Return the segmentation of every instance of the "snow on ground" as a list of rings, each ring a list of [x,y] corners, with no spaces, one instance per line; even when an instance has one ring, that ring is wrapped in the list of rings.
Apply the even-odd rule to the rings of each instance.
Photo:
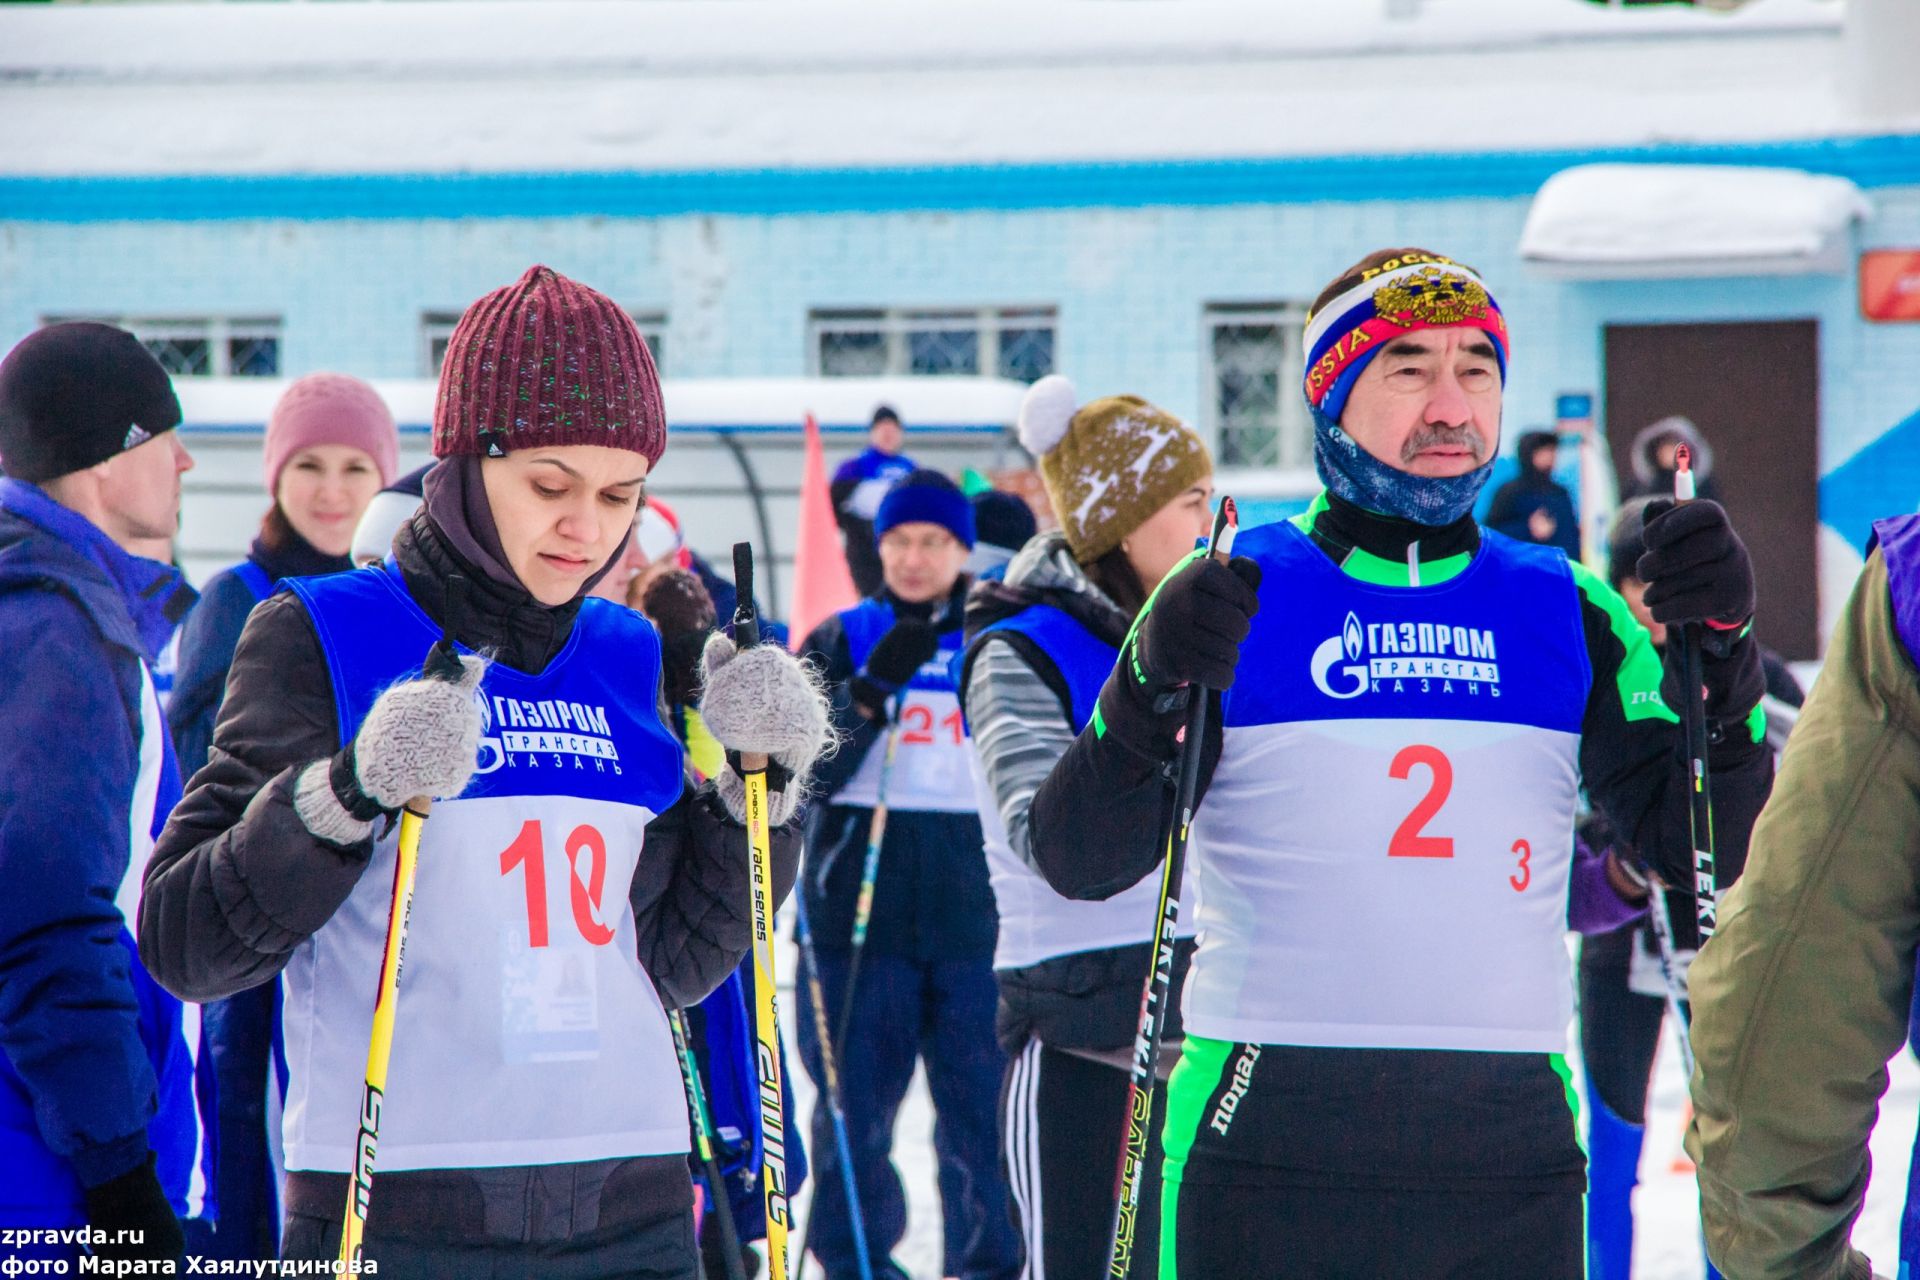
[[[1635,1280],[1700,1280],[1704,1275],[1694,1181],[1681,1146],[1686,1114],[1686,1087],[1678,1062],[1677,1046],[1669,1032],[1658,1060],[1637,1201]],[[1920,1065],[1904,1051],[1891,1066],[1892,1079],[1871,1144],[1875,1173],[1853,1240],[1885,1275],[1896,1271],[1898,1230],[1916,1124],[1920,1117]],[[908,1236],[894,1257],[917,1280],[936,1280],[941,1274],[941,1232],[932,1141],[933,1114],[923,1075],[917,1076],[896,1128],[895,1160],[907,1188],[910,1218]],[[788,1021],[804,1012],[789,986],[794,969],[790,947],[781,961],[782,1017]],[[812,1117],[815,1090],[794,1056],[795,1091],[801,1118]],[[793,1247],[796,1264],[807,1206],[803,1195]],[[819,1276],[818,1266],[809,1264],[809,1274]],[[1569,1055],[1578,1069],[1578,1052]]]

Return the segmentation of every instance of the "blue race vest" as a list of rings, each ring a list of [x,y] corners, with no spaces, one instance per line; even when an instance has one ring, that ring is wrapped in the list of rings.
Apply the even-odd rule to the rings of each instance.
[[[1556,1052],[1564,1048],[1572,985],[1563,938],[1579,780],[1578,741],[1592,679],[1578,590],[1562,554],[1489,533],[1468,567],[1446,583],[1425,587],[1381,587],[1345,575],[1290,522],[1243,532],[1236,549],[1262,566],[1261,602],[1232,687],[1223,697],[1223,754],[1193,825],[1201,940],[1185,995],[1188,1033],[1231,1041],[1337,1047]]]
[[[1067,686],[1071,701],[1071,724],[1076,732],[1084,729],[1091,719],[1101,690],[1119,654],[1119,649],[1100,639],[1065,612],[1050,605],[1038,604],[991,624],[976,634],[975,645],[988,635],[997,633],[1022,635],[1033,641],[1053,662]]]
[[[273,594],[275,579],[258,563],[248,558],[231,567],[230,572],[249,589],[257,602],[263,601]]]
[[[660,642],[650,622],[623,606],[587,599],[561,652],[537,676],[494,663],[480,687],[484,727],[476,774],[460,797],[437,801],[422,836],[380,1143],[382,1170],[545,1164],[684,1152],[689,1136],[678,1067],[663,1008],[640,962],[629,890],[643,856],[645,824],[680,799],[684,785],[682,747],[659,715]],[[392,889],[397,832],[377,842],[372,864],[332,919],[296,951],[285,972],[284,1018],[289,1072],[285,1143],[288,1169],[347,1170],[354,1156],[363,1068]],[[396,681],[414,678],[441,631],[411,599],[391,561],[385,566],[286,583],[306,606],[327,661],[344,742],[354,735],[378,696]]]
[[[970,773],[967,733],[954,684],[952,665],[963,635],[957,622],[939,636],[939,649],[898,693],[897,748],[886,786],[887,805],[895,811],[975,813],[976,807]],[[892,608],[878,600],[869,600],[839,614],[855,668],[862,667],[876,645],[896,621]],[[884,739],[873,744],[852,779],[832,799],[833,804],[872,808],[877,806],[886,750]]]
[[[1024,968],[1066,955],[1148,943],[1156,928],[1160,874],[1157,868],[1128,889],[1102,901],[1075,901],[1058,894],[1011,846],[1006,823],[982,768],[975,767],[976,793],[999,924],[993,965],[1000,970]],[[971,653],[995,634],[1026,636],[1050,658],[1066,684],[1071,705],[1067,710],[1071,729],[1080,733],[1090,722],[1101,690],[1120,652],[1064,612],[1050,605],[1036,605],[981,629]],[[1194,931],[1192,879],[1185,884],[1176,937],[1191,937]]]

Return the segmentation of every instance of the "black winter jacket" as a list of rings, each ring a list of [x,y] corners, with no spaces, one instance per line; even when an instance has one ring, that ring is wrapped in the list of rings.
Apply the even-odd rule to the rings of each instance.
[[[160,982],[182,998],[209,1001],[276,977],[299,945],[325,925],[349,894],[372,857],[372,837],[347,847],[311,835],[294,810],[294,783],[305,765],[333,755],[341,745],[326,662],[306,610],[292,593],[281,592],[252,611],[235,653],[209,761],[195,774],[160,838],[145,876],[139,931],[141,955]],[[749,867],[743,829],[726,816],[711,788],[687,783],[680,800],[648,825],[647,850],[629,890],[641,961],[668,1006],[690,1005],[711,991],[738,965],[751,946]],[[510,1215],[519,1226],[565,1219],[584,1231],[683,1210],[692,1195],[685,1158],[659,1156],[583,1163],[566,1179],[541,1178],[537,1169],[429,1171],[383,1175],[384,1188],[412,1181],[414,1190],[385,1195],[388,1207],[446,1199],[495,1205],[482,1219],[452,1225],[450,1235],[519,1229],[501,1218],[497,1205],[518,1196],[525,1205]],[[424,509],[395,537],[394,552],[408,591],[424,611],[463,644],[526,672],[541,671],[567,642],[579,605],[546,608],[523,591],[492,582],[461,558]],[[790,891],[799,858],[797,832],[776,831],[773,852],[777,900]],[[626,1192],[607,1204],[600,1189],[616,1171]],[[326,1197],[322,1191],[290,1185],[290,1202]],[[339,1180],[344,1204],[344,1175],[304,1174],[306,1182]],[[380,1231],[382,1197],[376,1197],[370,1230]],[[449,601],[449,582],[464,584]]]
[[[1137,1030],[1143,986],[1154,959],[1150,942],[1072,952],[1019,968],[995,968],[999,997],[996,1021],[997,1038],[1008,1055],[1018,1054],[1032,1038],[1059,1049],[1121,1055],[1131,1050]],[[986,760],[985,730],[967,700],[982,647],[999,643],[1016,654],[1038,684],[1058,702],[1064,731],[1073,721],[1072,694],[1054,658],[1024,634],[1001,631],[981,637],[983,630],[1036,604],[1059,608],[1097,637],[1118,648],[1133,620],[1116,606],[1072,563],[1062,543],[1037,539],[1017,556],[1003,580],[977,582],[967,599],[964,627],[967,647],[961,664],[960,694],[973,728],[975,749]],[[1196,944],[1188,937],[1178,941],[1164,1044],[1177,1045],[1182,1035],[1179,995]],[[1139,922],[1143,937],[1149,934],[1153,921],[1144,913]],[[1167,817],[1171,816],[1171,787],[1162,788]],[[1029,733],[1037,712],[1023,722]]]

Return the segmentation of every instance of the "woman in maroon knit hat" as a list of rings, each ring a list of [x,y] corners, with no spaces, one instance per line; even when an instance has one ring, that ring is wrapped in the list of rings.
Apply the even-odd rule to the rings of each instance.
[[[238,647],[211,755],[163,832],[144,885],[141,952],[165,986],[201,1001],[279,977],[283,985],[288,1074],[284,1258],[336,1257],[357,1141],[361,1088],[393,878],[396,832],[385,820],[413,794],[438,798],[422,838],[366,1234],[366,1255],[402,1277],[696,1275],[685,1106],[664,1007],[697,1001],[735,969],[751,942],[741,780],[731,767],[696,787],[659,709],[660,637],[638,613],[587,595],[630,538],[643,484],[667,444],[654,364],[630,319],[604,296],[540,266],[468,308],[444,364],[424,508],[396,535],[390,564],[292,583],[253,612]],[[809,673],[777,646],[739,651],[719,639],[704,660],[704,720],[729,751],[769,753],[793,775],[770,805],[776,824],[789,819],[827,737],[825,701]],[[448,635],[462,655],[459,681],[420,679],[428,648]],[[774,838],[776,891],[785,896],[798,859],[798,837],[784,825]]]

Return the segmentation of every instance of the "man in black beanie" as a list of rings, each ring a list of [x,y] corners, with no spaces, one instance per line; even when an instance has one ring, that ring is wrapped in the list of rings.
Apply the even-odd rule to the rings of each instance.
[[[195,597],[175,568],[134,554],[140,544],[172,535],[177,524],[181,474],[193,463],[173,433],[181,412],[165,371],[131,333],[98,323],[47,326],[20,342],[0,363],[0,692],[0,956],[0,1228],[93,1229],[91,1251],[109,1259],[179,1259],[197,1131],[181,1005],[146,975],[127,929],[148,852],[182,786],[154,689],[151,664]],[[71,1235],[27,1246],[27,1256],[71,1264],[82,1250]]]

